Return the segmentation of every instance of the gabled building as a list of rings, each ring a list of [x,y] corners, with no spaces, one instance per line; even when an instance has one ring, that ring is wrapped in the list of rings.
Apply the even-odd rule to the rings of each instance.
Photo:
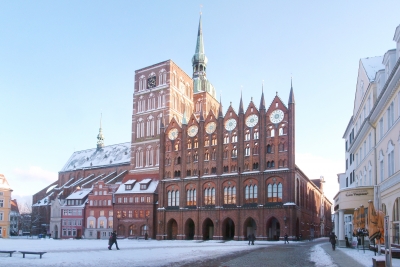
[[[107,184],[103,181],[99,181],[93,185],[93,190],[89,193],[88,197],[88,201],[86,202],[85,217],[86,223],[85,232],[85,238],[90,239],[106,239],[110,236],[114,229],[114,211],[113,213],[114,200],[113,202],[115,192],[118,188],[119,184]]]
[[[15,199],[13,200],[11,200],[11,204],[10,221],[10,235],[15,236],[19,234],[20,226],[20,215],[17,200]]]
[[[131,179],[121,184],[115,193],[114,220],[116,226],[117,224],[118,236],[133,238],[144,237],[146,233],[151,238],[155,238],[157,228],[156,219],[156,210],[158,198],[157,189],[159,182],[149,178],[138,181]]]
[[[64,204],[61,208],[61,228],[62,226],[61,238],[81,238],[84,232],[85,214],[85,210],[87,199],[89,194],[92,190],[92,188],[86,189],[82,189],[78,188],[70,195],[66,199]]]
[[[61,218],[62,218],[61,213],[61,208],[64,204],[65,203],[65,199],[55,198],[57,199],[52,200],[51,203],[50,227],[50,236],[55,239],[60,239],[61,237],[61,233],[62,226],[61,228],[62,223]]]
[[[10,224],[11,204],[11,194],[13,190],[11,188],[7,180],[3,174],[0,174],[0,236],[3,238],[7,238],[9,237],[10,229]]]

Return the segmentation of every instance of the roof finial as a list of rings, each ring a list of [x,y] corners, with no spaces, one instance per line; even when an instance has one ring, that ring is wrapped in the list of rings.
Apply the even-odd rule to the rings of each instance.
[[[200,5],[200,15],[202,15],[202,9],[203,5],[201,3]]]

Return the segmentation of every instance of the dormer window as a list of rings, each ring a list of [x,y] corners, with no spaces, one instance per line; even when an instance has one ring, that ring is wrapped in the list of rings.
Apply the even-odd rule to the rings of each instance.
[[[146,190],[147,188],[147,184],[141,184],[140,186],[140,190]]]
[[[132,185],[130,184],[126,185],[125,186],[125,190],[131,190],[132,189]]]

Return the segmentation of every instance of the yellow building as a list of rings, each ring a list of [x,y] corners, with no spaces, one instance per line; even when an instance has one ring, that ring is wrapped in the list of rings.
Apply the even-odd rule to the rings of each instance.
[[[11,201],[11,194],[12,190],[9,185],[7,180],[3,174],[0,174],[0,236],[3,238],[8,238],[9,236],[10,223]]]

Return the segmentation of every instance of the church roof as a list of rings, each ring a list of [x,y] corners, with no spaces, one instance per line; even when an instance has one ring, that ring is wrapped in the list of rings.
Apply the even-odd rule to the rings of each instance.
[[[79,151],[74,152],[60,172],[71,171],[77,169],[88,168],[92,168],[117,165],[124,164],[129,164],[131,159],[131,145],[130,141],[125,143],[117,144],[113,145],[105,146],[99,149],[95,148]]]
[[[361,59],[362,64],[370,81],[374,81],[375,80],[376,72],[378,72],[380,70],[385,69],[385,67],[382,63],[383,59],[383,56],[377,56],[375,57],[370,57]]]

